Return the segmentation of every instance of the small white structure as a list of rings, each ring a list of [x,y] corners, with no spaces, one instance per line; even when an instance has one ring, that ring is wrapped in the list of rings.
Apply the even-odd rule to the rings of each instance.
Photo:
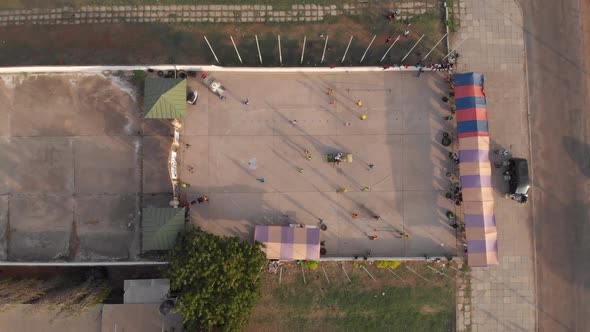
[[[170,279],[137,279],[133,280],[124,280],[124,304],[151,303],[161,303],[166,299],[170,289]]]

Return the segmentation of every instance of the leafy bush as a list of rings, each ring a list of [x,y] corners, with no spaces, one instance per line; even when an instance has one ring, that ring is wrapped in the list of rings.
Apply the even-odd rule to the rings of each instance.
[[[245,324],[260,295],[260,274],[267,261],[259,243],[253,245],[235,237],[221,237],[206,232],[199,228],[192,227],[179,233],[175,245],[168,258],[170,262],[166,275],[170,278],[172,290],[180,293],[176,308],[184,316],[184,324],[187,331],[239,331]]]
[[[375,267],[385,269],[383,268],[395,269],[401,265],[401,262],[399,261],[376,261],[375,263]]]
[[[315,270],[319,267],[319,263],[316,261],[307,261],[302,264],[302,266],[310,270]]]

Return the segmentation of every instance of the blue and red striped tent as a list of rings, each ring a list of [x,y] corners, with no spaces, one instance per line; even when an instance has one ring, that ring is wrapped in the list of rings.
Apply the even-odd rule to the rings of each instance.
[[[484,80],[483,73],[465,73],[454,75],[457,128],[457,132],[459,144],[460,176],[463,195],[467,245],[468,265],[473,266],[481,266],[498,265],[497,232],[494,213],[492,175],[490,161],[490,146],[486,99],[483,88]]]

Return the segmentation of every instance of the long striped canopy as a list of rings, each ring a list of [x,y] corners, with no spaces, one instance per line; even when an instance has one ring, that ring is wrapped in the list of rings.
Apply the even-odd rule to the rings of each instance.
[[[264,246],[264,250],[268,259],[293,260],[318,260],[320,256],[320,229],[316,227],[296,228],[285,226],[273,226],[257,225],[255,228],[255,241],[261,242]]]
[[[463,196],[467,243],[468,263],[470,267],[496,265],[498,261],[497,232],[494,213],[492,176],[489,153],[490,145],[488,126],[486,101],[483,88],[484,78],[482,73],[465,73],[454,76],[457,127],[459,142],[459,152],[461,183]]]

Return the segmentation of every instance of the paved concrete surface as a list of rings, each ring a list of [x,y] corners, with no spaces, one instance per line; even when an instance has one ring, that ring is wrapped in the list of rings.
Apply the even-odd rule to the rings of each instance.
[[[102,305],[98,305],[79,315],[65,319],[54,319],[56,315],[49,312],[33,312],[29,309],[29,305],[17,305],[10,310],[6,311],[0,313],[0,331],[7,332],[19,331],[52,332],[74,331],[95,332],[101,332]]]
[[[361,14],[370,7],[366,0],[345,0],[337,4],[322,5],[320,0],[317,4],[297,4],[289,6],[257,5],[194,5],[124,6],[84,6],[76,7],[68,6],[53,8],[39,8],[8,10],[0,11],[0,26],[29,24],[52,25],[86,24],[103,23],[138,23],[147,22],[170,23],[229,22],[239,23],[246,22],[314,22],[321,21],[332,16]],[[401,10],[400,19],[406,19],[428,12],[440,13],[442,6],[442,0],[422,0],[417,2],[405,1],[396,3],[396,7]]]
[[[224,102],[209,92],[197,81],[188,82],[201,93],[197,105],[191,106],[183,128],[182,143],[191,145],[182,151],[181,180],[192,185],[187,193],[190,201],[203,194],[209,195],[210,203],[192,206],[191,216],[195,223],[217,234],[240,236],[251,241],[255,224],[286,225],[293,221],[316,226],[319,218],[325,219],[329,230],[321,233],[330,256],[350,256],[370,250],[374,256],[411,256],[456,254],[457,245],[455,231],[448,226],[443,213],[454,206],[443,197],[450,184],[443,174],[451,166],[447,150],[437,142],[443,130],[451,130],[451,126],[442,119],[447,114],[439,97],[445,93],[443,75],[439,73],[425,73],[418,79],[414,73],[391,73],[315,74],[254,74],[212,73],[228,88],[229,96]],[[352,153],[354,161],[335,166],[324,161],[325,154],[339,151]],[[395,237],[397,229],[410,233],[410,239],[404,240]],[[163,182],[161,187],[150,188],[156,192],[164,192],[167,187]],[[312,161],[306,161],[304,150],[311,151]],[[325,94],[328,87],[335,89],[333,97]],[[370,241],[368,235],[378,235],[378,240]],[[247,106],[240,102],[247,98],[251,101]],[[363,103],[362,108],[355,105],[359,98]],[[369,170],[368,164],[375,164],[375,170]],[[373,220],[374,215],[382,216],[380,221]],[[362,191],[363,186],[370,186],[370,191]],[[358,213],[358,219],[352,219],[352,213]],[[362,114],[368,115],[366,120],[359,119]],[[331,98],[336,100],[335,104],[328,103]],[[265,183],[256,181],[263,176]],[[191,174],[187,167],[195,167]]]
[[[129,259],[137,253],[138,245],[136,241],[141,188],[140,155],[141,137],[137,135],[141,125],[138,106],[131,96],[103,76],[79,75],[4,75],[0,84],[0,110],[3,121],[0,130],[0,194],[1,258],[11,260],[44,261],[58,259],[80,260]]]
[[[493,149],[508,148],[513,156],[529,158],[529,147],[525,71],[525,51],[522,26],[522,14],[517,4],[512,0],[497,0],[485,1],[463,0],[459,3],[461,29],[455,37],[454,45],[469,36],[459,49],[461,56],[458,72],[477,71],[485,73],[485,89],[488,102],[489,126]],[[477,331],[533,331],[535,327],[534,260],[532,229],[531,204],[521,205],[501,196],[508,188],[501,178],[501,174],[497,171],[494,175],[496,220],[498,229],[498,242],[500,265],[486,268],[474,268],[471,273],[472,277],[470,287],[459,291],[457,329]],[[493,159],[499,160],[494,154]]]
[[[521,0],[525,16],[524,27],[527,52],[532,137],[533,181],[534,230],[536,239],[536,262],[538,313],[538,331],[588,331],[590,324],[588,310],[590,303],[590,231],[589,223],[590,191],[590,138],[588,132],[590,125],[590,87],[589,83],[590,63],[590,1],[537,1]]]

